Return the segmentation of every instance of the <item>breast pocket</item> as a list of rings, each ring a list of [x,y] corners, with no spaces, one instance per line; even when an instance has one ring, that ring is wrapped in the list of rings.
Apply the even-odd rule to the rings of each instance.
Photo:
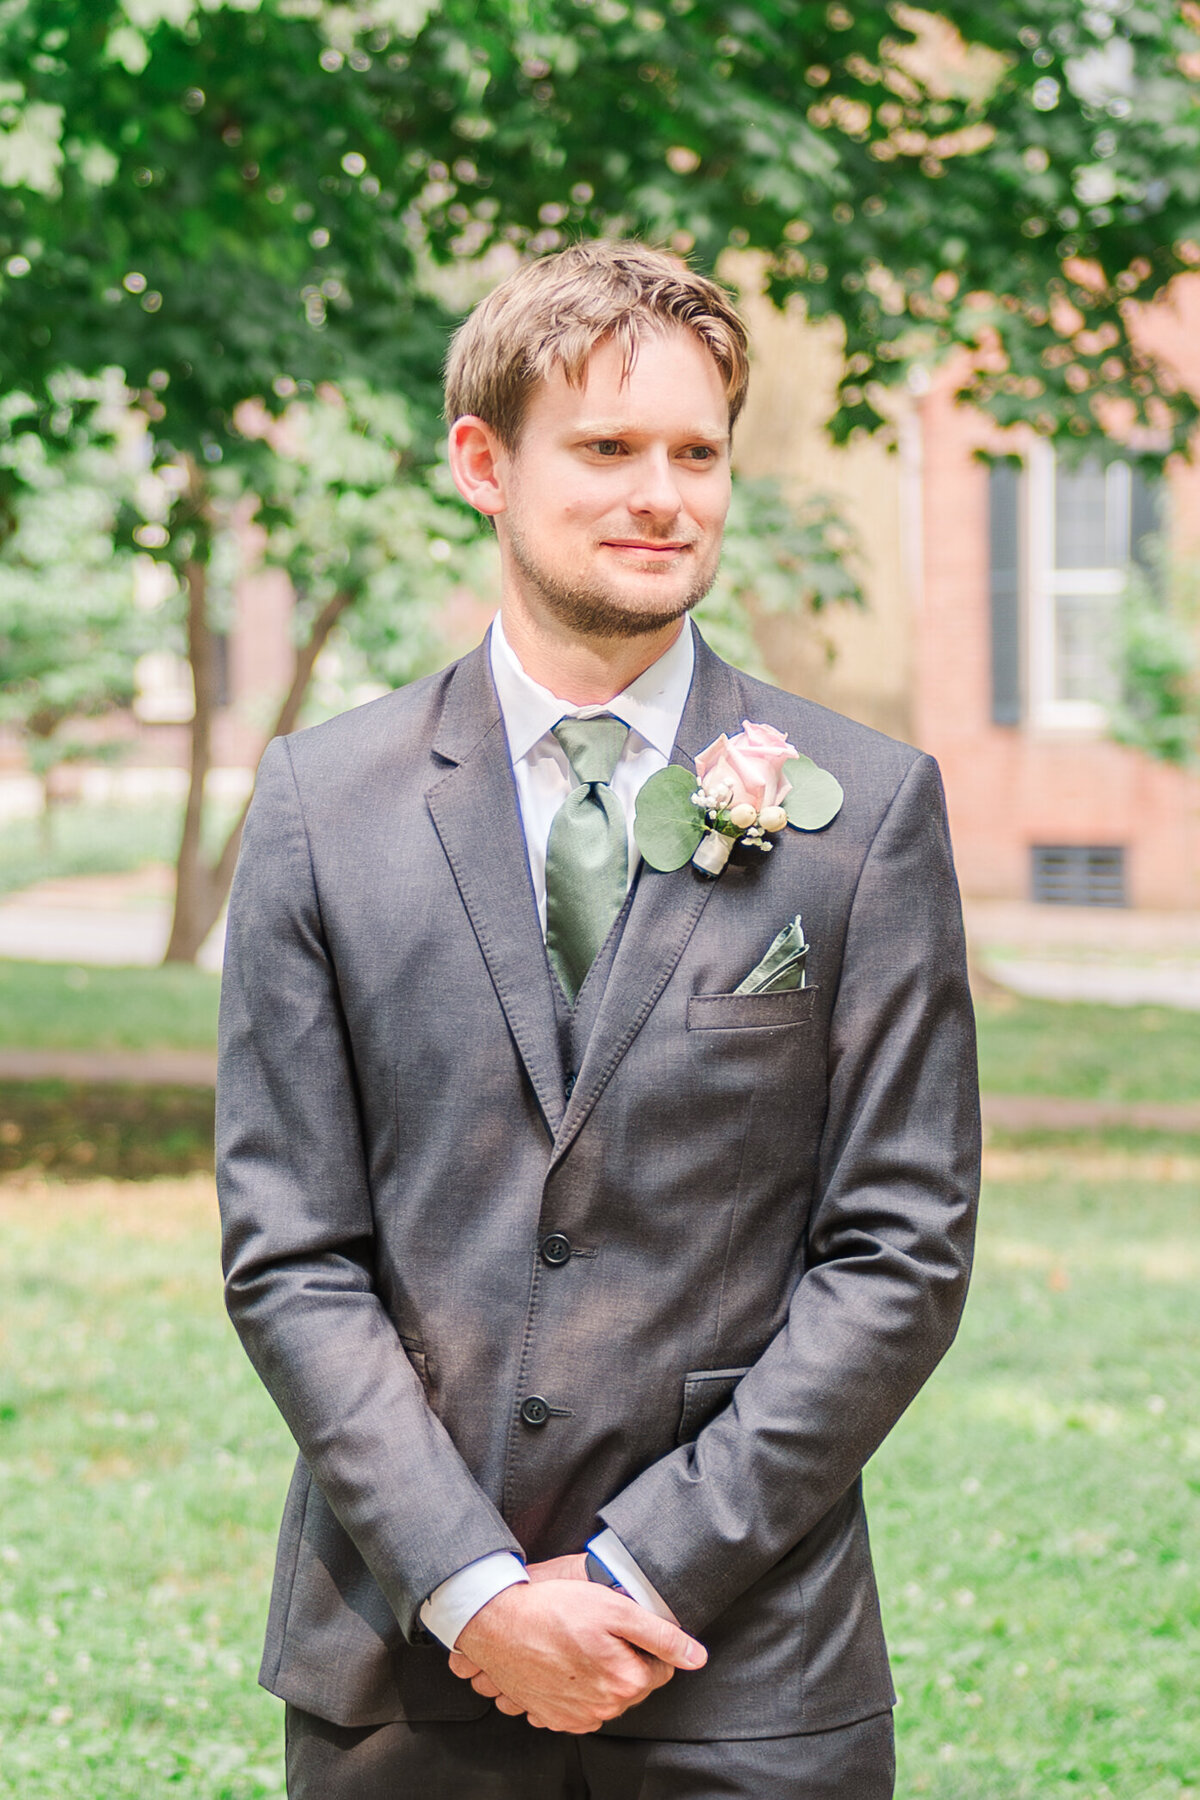
[[[781,1030],[805,1025],[811,1022],[819,989],[814,986],[780,992],[756,994],[699,994],[689,997],[687,1009],[687,1028],[691,1031],[728,1031]]]

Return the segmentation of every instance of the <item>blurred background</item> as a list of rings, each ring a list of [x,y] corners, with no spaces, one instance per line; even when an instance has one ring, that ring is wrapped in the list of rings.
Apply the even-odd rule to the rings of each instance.
[[[1187,0],[1037,0],[945,6],[601,0],[12,0],[0,10],[0,1491],[0,1792],[30,1800],[172,1794],[227,1800],[282,1794],[279,1707],[253,1685],[289,1443],[223,1321],[209,1143],[223,913],[256,764],[266,742],[436,668],[479,640],[496,602],[492,547],[445,477],[439,367],[454,323],[518,261],[592,234],[642,234],[715,272],[741,296],[755,352],[722,577],[697,617],[713,647],[746,667],[935,754],[945,779],[970,938],[988,1145],[979,1273],[959,1344],[867,1473],[900,1704],[900,1793],[992,1800],[1198,1800],[1200,1185],[1200,672],[1200,8]]]

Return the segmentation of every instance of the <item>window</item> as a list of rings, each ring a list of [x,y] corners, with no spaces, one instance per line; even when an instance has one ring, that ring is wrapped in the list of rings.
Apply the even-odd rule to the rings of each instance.
[[[1102,730],[1108,708],[1117,696],[1113,658],[1115,626],[1130,559],[1131,471],[1125,463],[1090,460],[1076,467],[1063,467],[1047,445],[1034,445],[1029,460],[1029,539],[1027,552],[1030,714],[1035,725]]]
[[[1027,722],[1040,729],[1102,730],[1118,688],[1114,659],[1114,631],[1131,561],[1143,558],[1145,540],[1157,525],[1158,487],[1125,462],[1062,464],[1048,444],[1034,443],[1023,471],[1010,462],[996,463],[990,480],[990,587],[992,659],[992,718],[999,725]]]
[[[1034,846],[1032,850],[1032,898],[1036,903],[1120,907],[1126,905],[1124,849],[1118,846]]]

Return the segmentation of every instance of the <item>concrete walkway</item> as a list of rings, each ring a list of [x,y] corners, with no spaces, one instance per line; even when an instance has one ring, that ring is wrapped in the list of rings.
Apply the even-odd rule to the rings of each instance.
[[[1200,1011],[1200,912],[1161,913],[1110,908],[1043,906],[1014,902],[966,901],[963,907],[966,927],[976,964],[993,980],[1015,992],[1046,999],[1084,1001],[1123,1006],[1154,1004]]]
[[[1040,1095],[1010,1095],[984,1094],[981,1101],[985,1127],[1016,1132],[1044,1130],[1066,1132],[1127,1128],[1135,1130],[1200,1135],[1200,1102],[1114,1102]]]
[[[154,966],[162,961],[170,930],[174,872],[165,865],[148,865],[132,873],[57,879],[0,897],[0,957],[30,961],[75,963],[96,966]],[[222,917],[203,946],[197,960],[200,967],[219,972],[223,955],[224,921]]]
[[[968,901],[963,909],[976,965],[995,981],[1013,991],[1039,997],[1132,1006],[1155,1004],[1200,1011],[1200,913],[1161,913],[1116,909],[1039,906],[1013,902]],[[157,864],[128,874],[61,879],[0,898],[0,957],[109,966],[151,966],[161,961],[169,931],[173,870]],[[224,920],[211,933],[197,960],[202,968],[219,971],[223,952]]]
[[[164,1050],[151,1053],[139,1051],[30,1050],[0,1048],[0,1081],[17,1082],[56,1080],[90,1084],[173,1085],[201,1087],[215,1086],[217,1058],[213,1051]]]

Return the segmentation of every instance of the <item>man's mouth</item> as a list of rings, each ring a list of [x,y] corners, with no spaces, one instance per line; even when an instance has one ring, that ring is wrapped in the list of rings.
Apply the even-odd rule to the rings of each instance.
[[[692,545],[687,541],[676,541],[618,539],[614,540],[603,540],[603,547],[619,550],[641,555],[666,558],[690,549]]]

